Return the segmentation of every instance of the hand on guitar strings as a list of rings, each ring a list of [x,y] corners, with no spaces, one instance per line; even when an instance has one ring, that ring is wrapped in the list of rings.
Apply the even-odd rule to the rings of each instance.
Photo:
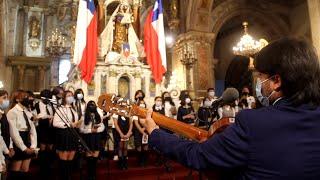
[[[152,117],[152,112],[153,112],[150,108],[148,111],[145,119],[141,118],[139,118],[139,120],[142,126],[145,128],[149,135],[150,134],[151,134],[154,129],[159,129],[159,127],[152,118],[151,115]]]

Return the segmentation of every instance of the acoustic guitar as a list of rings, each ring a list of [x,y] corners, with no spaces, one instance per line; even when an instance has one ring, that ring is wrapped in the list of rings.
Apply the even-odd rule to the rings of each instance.
[[[212,129],[211,127],[210,133],[207,131],[193,126],[171,118],[165,116],[159,113],[153,112],[152,115],[153,120],[161,127],[183,136],[199,142],[202,142],[206,140],[211,136],[222,131],[229,125],[234,122],[234,118],[223,118],[219,120],[212,124]],[[139,106],[129,101],[111,94],[103,94],[98,99],[98,107],[106,112],[117,114],[122,116],[127,117],[137,116],[141,118],[146,118],[147,113],[147,109],[139,107]]]

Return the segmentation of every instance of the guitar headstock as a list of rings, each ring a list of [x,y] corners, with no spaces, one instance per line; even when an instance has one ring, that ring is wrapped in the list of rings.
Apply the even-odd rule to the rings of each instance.
[[[105,94],[98,97],[98,107],[106,112],[108,112],[123,116],[128,117],[133,116],[131,115],[136,115],[140,116],[145,114],[146,111],[147,110],[138,106],[133,102],[129,100],[119,97],[113,94]]]

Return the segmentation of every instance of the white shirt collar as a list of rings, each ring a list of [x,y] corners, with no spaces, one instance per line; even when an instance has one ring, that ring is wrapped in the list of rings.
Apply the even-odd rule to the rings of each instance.
[[[158,107],[159,106],[155,106],[155,109],[158,110],[162,110],[162,106]]]
[[[16,103],[15,108],[20,111],[24,111],[24,107],[23,109],[18,103],[17,105]]]

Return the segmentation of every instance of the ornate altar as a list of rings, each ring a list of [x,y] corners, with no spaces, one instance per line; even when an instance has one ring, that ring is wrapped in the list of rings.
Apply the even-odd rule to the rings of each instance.
[[[138,61],[129,61],[126,57],[122,56],[118,61],[114,61],[106,63],[102,61],[98,61],[95,71],[94,76],[91,83],[87,84],[80,79],[80,75],[76,67],[69,74],[69,82],[67,82],[66,87],[68,89],[74,90],[81,87],[84,91],[87,100],[92,100],[96,101],[98,97],[102,94],[107,92],[116,94],[130,99],[134,99],[134,94],[136,90],[142,89],[146,94],[146,100],[151,102],[153,99],[152,94],[150,94],[151,84],[151,72],[148,66]]]

